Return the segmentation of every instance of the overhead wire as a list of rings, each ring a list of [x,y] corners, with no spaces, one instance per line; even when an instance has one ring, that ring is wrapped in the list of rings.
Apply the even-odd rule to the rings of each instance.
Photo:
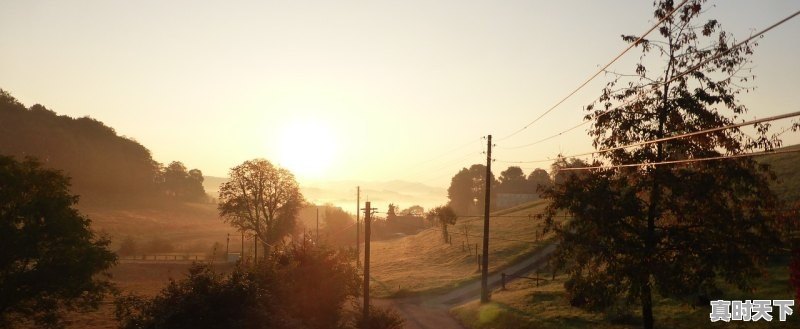
[[[651,83],[643,85],[643,87],[650,86],[668,84],[698,69],[709,62],[729,53],[756,38],[761,36],[778,26],[795,17],[800,14],[800,9],[794,13],[758,32],[752,35],[748,38],[735,44],[724,51],[717,53],[695,65],[681,73],[664,82]],[[591,122],[589,119],[579,124],[556,134],[531,143],[512,147],[505,147],[505,149],[517,149],[532,146],[557,137],[572,130]],[[612,112],[618,110],[628,104],[630,100],[628,101],[600,114],[593,118],[595,120]],[[529,124],[530,126],[533,122]]]
[[[624,149],[672,140],[720,131],[730,129],[736,128],[748,125],[755,124],[798,116],[800,116],[800,111],[796,111],[779,115],[734,124],[718,127],[682,134],[645,141],[638,142],[620,146],[582,153],[559,157],[565,159],[598,154]],[[542,160],[522,161],[502,161],[505,163],[534,163],[552,161],[553,159]]]
[[[604,165],[580,167],[574,167],[560,168],[559,171],[575,171],[582,170],[605,169],[609,169],[630,167],[649,166],[690,163],[708,161],[759,156],[764,156],[781,154],[794,153],[800,152],[800,149],[795,149],[791,150],[782,150],[759,152],[748,153],[729,155],[701,158],[673,160],[658,162],[647,162],[631,164],[609,165]]]
[[[532,121],[521,128],[504,137],[498,139],[497,142],[502,141],[512,137],[525,130],[559,106],[575,94],[603,72],[620,58],[631,49],[637,45],[650,33],[654,30],[662,23],[671,16],[681,7],[688,2],[688,0],[684,0],[674,8],[643,34],[639,37],[609,62],[592,75],[566,96]]]

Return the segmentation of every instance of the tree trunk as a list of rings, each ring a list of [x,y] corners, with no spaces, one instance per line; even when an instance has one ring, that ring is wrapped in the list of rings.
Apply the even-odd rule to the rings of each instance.
[[[652,329],[654,325],[653,313],[652,306],[652,295],[650,285],[649,274],[639,283],[641,284],[640,291],[640,300],[642,307],[642,318],[643,328],[648,329]]]

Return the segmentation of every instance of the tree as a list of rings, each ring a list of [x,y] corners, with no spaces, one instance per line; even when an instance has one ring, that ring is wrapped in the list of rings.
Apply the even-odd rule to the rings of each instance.
[[[230,180],[220,185],[218,210],[224,220],[240,230],[254,232],[263,245],[265,251],[269,246],[281,240],[293,230],[297,213],[305,202],[293,174],[287,170],[273,165],[268,161],[263,159],[247,160],[229,171]]]
[[[538,193],[549,188],[553,185],[553,181],[551,180],[550,176],[546,170],[539,168],[537,168],[529,174],[526,180],[527,181],[528,191],[531,191],[531,193]]]
[[[17,318],[28,318],[42,326],[60,326],[60,311],[78,309],[83,310],[96,309],[105,294],[113,289],[106,271],[116,263],[116,256],[108,250],[109,240],[98,237],[90,230],[90,220],[75,209],[78,198],[69,193],[69,180],[59,172],[42,168],[41,164],[30,158],[19,162],[10,157],[0,156],[0,251],[0,308],[0,327],[10,326],[10,320]]]
[[[510,166],[504,171],[502,171],[499,177],[498,192],[507,193],[528,193],[525,175],[521,168],[517,166]]]
[[[414,205],[401,211],[401,215],[410,216],[422,216],[425,212],[423,207],[418,205]]]
[[[162,188],[167,195],[180,200],[202,200],[205,196],[205,191],[202,185],[204,178],[201,170],[197,169],[187,170],[187,168],[181,161],[174,161],[164,168],[161,174],[162,182]]]
[[[116,316],[122,328],[140,329],[153,328],[266,328],[340,328],[348,322],[345,303],[357,295],[360,281],[357,270],[345,253],[321,248],[288,248],[254,267],[245,268],[237,266],[228,274],[215,273],[210,264],[194,264],[186,277],[178,281],[171,280],[168,286],[152,299],[132,295],[122,296],[116,300]]]
[[[457,214],[465,215],[475,211],[484,209],[485,198],[484,194],[485,186],[486,166],[479,164],[474,164],[469,169],[463,168],[452,178],[451,183],[448,189],[449,205]],[[494,187],[496,185],[496,181],[493,176],[491,180]]]
[[[454,225],[458,217],[454,210],[449,206],[438,206],[428,211],[427,217],[428,220],[437,222],[441,225],[442,229],[442,235],[445,242],[449,241],[448,240],[448,225]]]
[[[722,298],[717,285],[721,278],[745,290],[760,275],[759,268],[779,244],[771,212],[778,202],[769,188],[767,170],[748,157],[686,164],[619,167],[582,171],[580,175],[556,175],[556,186],[545,194],[552,202],[548,209],[548,221],[560,236],[558,256],[569,268],[569,278],[565,285],[574,305],[597,310],[606,309],[617,301],[641,306],[643,327],[654,327],[652,294],[686,301]],[[635,36],[623,36],[624,41],[632,43],[644,52],[632,75],[617,75],[602,91],[598,106],[588,105],[586,118],[594,123],[589,132],[596,148],[612,148],[684,133],[729,125],[748,110],[736,99],[752,76],[745,75],[754,43],[731,50],[731,36],[719,30],[719,23],[713,19],[701,22],[703,0],[690,1],[661,23],[656,38],[637,41]],[[754,139],[737,128],[691,137],[604,152],[594,163],[611,165],[647,163],[740,154],[781,145],[779,139],[768,136],[768,125],[758,125]],[[657,1],[654,18],[660,20],[673,10],[673,1]],[[555,213],[562,210],[570,211],[575,218],[561,227],[552,221]],[[712,55],[721,57],[706,62]]]

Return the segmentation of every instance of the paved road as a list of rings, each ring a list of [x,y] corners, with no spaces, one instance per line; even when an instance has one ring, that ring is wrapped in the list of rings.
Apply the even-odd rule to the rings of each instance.
[[[405,318],[405,329],[463,329],[464,327],[449,314],[449,308],[480,298],[480,279],[446,293],[432,296],[425,296],[396,299],[375,299],[374,303],[383,307],[391,306]],[[525,275],[545,265],[548,257],[556,249],[556,244],[554,243],[545,247],[540,251],[520,262],[501,271],[513,275]],[[501,273],[494,273],[489,276],[488,283],[492,291],[501,285]]]

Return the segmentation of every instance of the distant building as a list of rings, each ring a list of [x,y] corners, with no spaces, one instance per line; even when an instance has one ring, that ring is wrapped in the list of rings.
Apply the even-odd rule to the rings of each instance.
[[[497,209],[504,209],[512,207],[528,202],[538,200],[539,198],[538,194],[528,193],[498,193],[495,200],[494,205]]]

